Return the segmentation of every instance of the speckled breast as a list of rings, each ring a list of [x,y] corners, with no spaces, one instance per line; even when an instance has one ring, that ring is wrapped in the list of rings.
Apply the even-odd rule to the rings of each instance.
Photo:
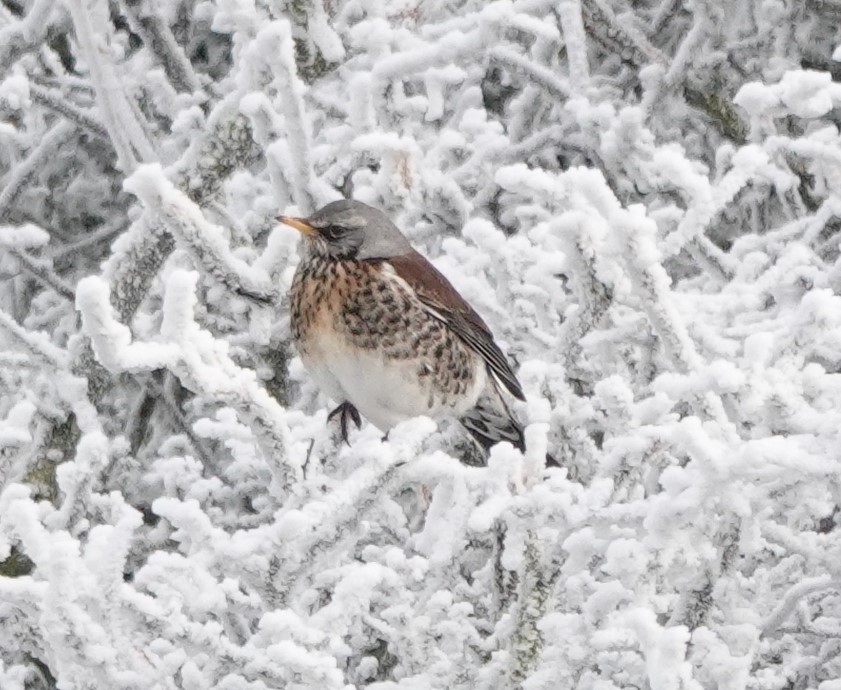
[[[369,357],[359,357],[362,362],[379,361],[378,371],[363,372],[368,376],[389,379],[389,384],[406,387],[405,416],[430,413],[442,408],[462,407],[458,403],[466,397],[475,401],[477,387],[484,382],[484,367],[473,352],[438,319],[423,306],[406,283],[399,278],[386,261],[329,260],[311,259],[300,265],[291,290],[291,326],[305,366],[313,365],[326,368],[339,380],[351,401],[355,402],[347,379],[352,377],[344,363],[348,349],[375,356],[373,360]]]

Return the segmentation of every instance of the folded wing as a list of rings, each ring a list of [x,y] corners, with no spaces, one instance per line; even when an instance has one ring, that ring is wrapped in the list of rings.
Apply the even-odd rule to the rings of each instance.
[[[414,249],[405,254],[392,257],[387,260],[397,275],[413,289],[421,302],[431,314],[447,325],[454,333],[483,358],[492,374],[512,395],[521,400],[526,400],[521,387],[508,361],[493,339],[493,335],[483,320],[459,294],[451,284],[434,266]]]

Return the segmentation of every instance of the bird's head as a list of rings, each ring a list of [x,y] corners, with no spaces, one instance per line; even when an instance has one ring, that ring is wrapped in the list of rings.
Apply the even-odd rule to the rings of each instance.
[[[350,200],[339,200],[326,205],[307,218],[280,216],[278,220],[302,232],[313,252],[332,259],[386,259],[408,252],[412,247],[397,227],[380,211],[361,202]]]

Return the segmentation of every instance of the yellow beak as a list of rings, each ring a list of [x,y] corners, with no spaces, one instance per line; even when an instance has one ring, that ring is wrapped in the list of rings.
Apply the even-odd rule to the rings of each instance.
[[[282,223],[286,224],[305,234],[314,234],[318,231],[308,223],[306,219],[286,216],[278,216],[277,220]]]

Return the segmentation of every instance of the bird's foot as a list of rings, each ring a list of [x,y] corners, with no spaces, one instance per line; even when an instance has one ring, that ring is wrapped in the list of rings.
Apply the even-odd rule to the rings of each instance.
[[[350,446],[348,432],[349,421],[351,421],[356,425],[357,429],[361,428],[361,418],[359,413],[355,406],[346,400],[328,414],[328,422],[338,415],[339,418],[342,440]]]

